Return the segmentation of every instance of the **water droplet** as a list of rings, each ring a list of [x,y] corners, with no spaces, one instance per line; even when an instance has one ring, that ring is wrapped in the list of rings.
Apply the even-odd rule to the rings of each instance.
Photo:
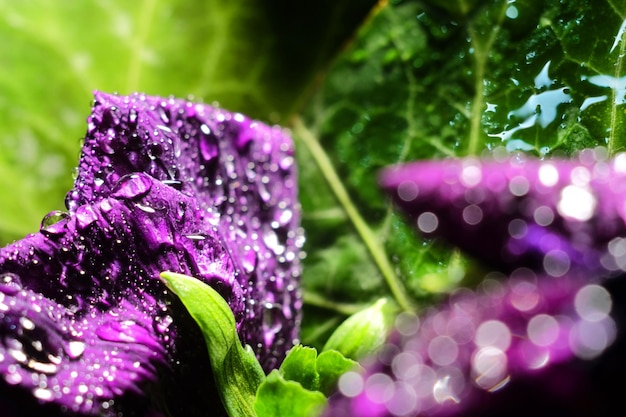
[[[521,176],[516,176],[511,179],[509,183],[509,190],[514,196],[521,197],[527,194],[529,190],[530,186],[529,181],[525,177]]]
[[[73,340],[68,343],[65,350],[68,355],[71,359],[76,359],[80,357],[84,352],[86,348],[86,344],[84,342],[76,340]]]
[[[249,274],[253,272],[256,267],[257,261],[257,256],[255,251],[248,246],[246,246],[245,251],[240,257],[241,263],[245,271]]]
[[[475,376],[474,380],[477,385],[485,390],[492,391],[504,385],[507,380],[507,357],[502,351],[492,346],[488,346],[481,349],[475,354],[472,360],[472,370]]]
[[[33,395],[37,398],[44,401],[49,401],[53,399],[54,397],[54,393],[50,389],[44,388],[37,388],[33,390]]]
[[[197,234],[191,234],[189,235],[185,235],[185,238],[195,241],[202,241],[206,240],[207,237],[205,235]]]
[[[419,189],[417,185],[414,181],[407,181],[402,182],[398,185],[397,192],[400,199],[407,202],[410,202],[417,198],[419,193]]]
[[[610,294],[604,287],[594,284],[583,286],[576,294],[574,303],[576,311],[582,319],[592,322],[596,322],[606,319],[612,308],[612,299]]]
[[[175,189],[179,191],[182,190],[182,185],[184,184],[180,181],[176,180],[162,180],[162,183]]]
[[[130,109],[129,114],[129,122],[131,126],[132,127],[136,127],[138,122],[138,114],[136,110],[134,109]]]
[[[215,138],[211,133],[210,128],[206,124],[202,124],[200,128],[202,133],[204,134],[204,137],[200,138],[199,142],[199,146],[200,154],[204,161],[207,162],[213,160],[217,156],[219,152],[219,148]]]
[[[20,317],[19,320],[21,326],[26,330],[33,330],[35,327],[35,325],[33,321],[26,317]]]
[[[77,227],[79,230],[83,230],[96,221],[98,217],[94,210],[92,206],[88,205],[78,206],[75,213],[77,222]]]
[[[338,384],[339,391],[345,396],[351,398],[358,396],[362,391],[364,387],[364,383],[363,378],[359,373],[352,371],[348,371],[342,375],[339,379]]]
[[[136,322],[125,322],[111,321],[100,326],[96,331],[97,336],[103,340],[115,342],[120,342],[131,343],[136,341],[135,337],[131,333],[131,328],[136,325]]]
[[[434,232],[437,228],[439,223],[438,218],[434,213],[430,212],[424,212],[418,217],[417,221],[417,225],[419,229],[424,233],[430,233]]]
[[[153,208],[149,206],[137,203],[137,204],[134,205],[141,210],[146,213],[152,214],[156,212],[157,211]]]
[[[284,314],[282,312],[282,305],[275,303],[267,302],[263,304],[263,326],[266,345],[270,345],[273,343],[275,335],[282,329],[283,323],[285,320]]]
[[[40,232],[47,236],[64,234],[66,230],[67,219],[69,218],[69,214],[65,212],[59,210],[55,210],[45,215],[41,222],[40,228]]]
[[[270,227],[267,224],[264,228],[262,237],[264,242],[266,246],[270,249],[277,255],[282,255],[285,250],[285,246],[279,242],[278,236],[274,230]]]
[[[114,187],[112,195],[114,197],[119,197],[131,199],[140,197],[146,194],[150,191],[152,184],[150,177],[142,174],[130,174],[121,178]]]
[[[51,362],[49,363],[41,362],[33,360],[29,360],[26,365],[26,366],[35,371],[49,375],[58,372],[59,368],[57,364]]]
[[[527,331],[528,337],[535,345],[544,347],[550,345],[556,341],[559,335],[559,322],[553,317],[546,314],[538,314],[529,320],[527,327]]]
[[[173,322],[173,318],[169,315],[165,315],[158,320],[157,325],[157,329],[160,333],[164,333],[167,332],[170,326]]]
[[[483,214],[482,210],[479,206],[475,205],[470,205],[465,207],[462,213],[462,216],[465,222],[470,225],[476,225],[481,222],[483,218]]]

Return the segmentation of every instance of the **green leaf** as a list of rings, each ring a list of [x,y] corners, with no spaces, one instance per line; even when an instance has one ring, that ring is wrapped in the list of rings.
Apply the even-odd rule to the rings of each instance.
[[[324,347],[324,351],[335,350],[341,353],[346,357],[354,360],[358,360],[377,351],[383,345],[393,326],[398,310],[397,306],[387,299],[383,298],[378,301],[373,305],[351,316],[340,325],[330,337]]]
[[[312,391],[320,391],[327,396],[331,395],[336,388],[337,381],[341,375],[349,370],[354,369],[359,366],[357,362],[347,358],[339,352],[335,350],[328,350],[318,355],[316,349],[298,345],[289,351],[279,370],[280,373],[284,379],[294,381],[299,383],[306,389]]]
[[[77,163],[81,139],[84,135],[93,90],[127,94],[137,90],[152,95],[193,97],[272,122],[287,121],[310,94],[318,76],[375,5],[377,0],[302,3],[283,0],[268,1],[236,0],[227,2],[191,0],[96,1],[0,0],[0,52],[4,65],[0,66],[0,221],[0,245],[36,231],[43,216],[50,211],[63,208],[63,198],[72,185],[72,172]]]
[[[435,295],[483,276],[479,267],[443,243],[416,236],[414,226],[397,215],[377,186],[377,176],[382,167],[413,160],[488,154],[504,155],[517,150],[541,157],[547,155],[570,155],[585,147],[606,146],[610,155],[626,148],[626,64],[626,1],[552,0],[541,2],[532,0],[442,1],[415,2],[394,0],[385,7],[361,29],[354,43],[332,66],[324,84],[302,116],[294,124],[301,178],[301,195],[307,239],[304,274],[305,304],[303,342],[321,345],[328,332],[317,332],[317,326],[345,318],[345,306],[374,301],[372,297],[389,296],[406,311],[418,304],[432,302]]]
[[[327,350],[318,355],[317,362],[317,370],[319,374],[319,390],[327,396],[330,396],[336,389],[339,378],[346,372],[358,368],[358,363],[345,357],[339,352],[335,350]]]
[[[195,278],[171,272],[162,272],[161,277],[169,289],[179,297],[187,309],[189,313],[198,324],[203,334],[208,350],[215,381],[225,408],[231,417],[255,417],[253,406],[257,391],[264,380],[265,375],[258,361],[249,347],[243,348],[237,334],[234,316],[226,301],[212,288]]]
[[[273,370],[259,388],[254,406],[256,412],[258,417],[275,417],[279,416],[300,417],[311,417],[319,415],[321,411],[326,404],[326,397],[320,392],[307,390],[298,382],[285,380],[277,370]]]
[[[313,391],[319,390],[320,382],[320,376],[317,369],[317,351],[313,348],[297,345],[289,351],[279,370],[282,376],[287,380],[299,382],[305,389]]]

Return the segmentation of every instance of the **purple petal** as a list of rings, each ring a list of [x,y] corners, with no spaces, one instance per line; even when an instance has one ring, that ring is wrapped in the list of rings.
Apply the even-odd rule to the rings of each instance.
[[[158,276],[161,271],[170,270],[198,277],[218,290],[232,307],[242,341],[251,345],[267,370],[277,365],[298,335],[301,301],[296,288],[300,270],[298,251],[302,244],[292,144],[283,131],[209,106],[139,95],[120,97],[97,93],[74,189],[67,196],[68,213],[52,213],[43,219],[41,231],[0,250],[0,275],[6,280],[1,296],[0,317],[5,319],[0,341],[0,391],[16,393],[16,404],[0,402],[1,415],[54,415],[65,410],[83,415],[157,416],[167,407],[167,415],[198,415],[210,408],[219,414],[221,406],[212,385],[209,366],[199,330],[178,303],[173,309]],[[172,398],[174,406],[151,403],[155,398]]]
[[[390,192],[398,206],[410,215],[419,230],[425,234],[441,236],[478,258],[509,271],[521,266],[543,271],[552,276],[562,276],[572,268],[580,268],[603,274],[626,271],[626,155],[621,155],[612,160],[604,160],[599,152],[587,151],[582,153],[578,161],[560,160],[538,160],[514,158],[503,161],[482,161],[477,159],[449,160],[434,162],[419,162],[391,168],[384,171],[381,180],[382,186]]]
[[[246,321],[240,333],[245,342],[254,348],[266,371],[275,367],[297,337],[301,301],[295,289],[300,273],[299,250],[303,242],[303,234],[299,226],[299,209],[293,143],[281,128],[268,126],[238,114],[201,104],[136,94],[126,97],[96,92],[94,108],[90,118],[74,190],[68,194],[67,205],[72,213],[82,204],[107,195],[124,175],[135,172],[144,172],[196,198],[201,207],[206,210],[229,252],[236,268],[238,281],[246,293]]]
[[[585,282],[586,278],[568,275],[567,279],[545,277],[537,278],[527,269],[524,273],[504,282],[487,280],[479,291],[460,290],[442,307],[425,312],[420,318],[401,316],[398,322],[398,329],[378,356],[365,364],[366,372],[362,375],[353,372],[340,377],[340,393],[332,398],[326,416],[369,417],[527,415],[546,415],[541,404],[534,402],[539,398],[546,398],[561,411],[579,408],[578,412],[568,415],[589,415],[589,406],[595,407],[598,392],[589,388],[589,378],[593,375],[588,365],[611,345],[616,335],[616,322],[609,314],[612,307],[612,296],[605,287]]]

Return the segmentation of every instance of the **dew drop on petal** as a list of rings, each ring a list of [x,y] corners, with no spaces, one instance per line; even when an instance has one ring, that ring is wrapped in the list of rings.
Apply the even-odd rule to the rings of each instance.
[[[37,388],[33,390],[33,395],[40,400],[45,401],[49,401],[53,399],[54,397],[54,393],[50,389],[44,388]]]
[[[425,233],[432,233],[437,229],[439,221],[437,217],[434,213],[430,212],[424,212],[418,217],[417,221],[417,225],[420,230]]]
[[[462,213],[463,218],[466,223],[470,225],[476,225],[481,222],[483,218],[483,214],[482,210],[479,206],[475,205],[470,205],[465,207]]]
[[[547,187],[551,187],[557,184],[559,179],[559,175],[558,171],[554,165],[549,163],[541,165],[539,169],[539,180],[543,185]]]
[[[409,202],[414,200],[418,196],[419,190],[417,184],[413,181],[402,181],[398,186],[397,191],[398,195],[401,200]]]
[[[533,214],[533,219],[534,217],[535,222],[541,226],[549,226],[553,222],[554,218],[554,212],[550,207],[546,206],[541,206],[536,208]]]
[[[489,320],[482,323],[477,329],[474,338],[475,344],[480,347],[494,347],[502,351],[506,351],[510,345],[512,336],[510,330],[506,324],[498,320]]]
[[[563,251],[555,249],[548,252],[544,257],[543,262],[543,266],[546,272],[550,275],[554,277],[560,277],[564,275],[568,272],[570,268],[571,262],[569,255]]]
[[[351,398],[355,397],[360,394],[363,390],[364,386],[364,382],[363,378],[359,373],[352,371],[348,371],[342,375],[339,379],[338,384],[338,388],[341,393],[347,397]]]
[[[571,185],[564,188],[561,192],[559,201],[557,205],[557,209],[560,215],[564,217],[580,221],[586,221],[593,217],[597,202],[597,201],[593,194],[586,188]]]
[[[612,308],[612,301],[610,293],[603,287],[595,284],[590,284],[580,289],[577,293],[575,297],[574,303],[577,314],[583,319],[590,322],[596,322],[606,319]]]
[[[376,373],[371,375],[366,379],[364,389],[365,393],[369,400],[375,403],[383,404],[390,400],[394,394],[394,383],[389,375],[382,373]]]
[[[431,340],[428,346],[428,354],[433,363],[442,366],[448,365],[454,362],[457,358],[459,350],[456,342],[451,337],[445,336],[437,336]]]
[[[511,237],[515,239],[522,239],[526,234],[528,229],[527,225],[525,221],[521,219],[514,219],[509,222],[508,227],[508,232]]]
[[[601,354],[612,342],[615,336],[615,324],[611,318],[607,317],[606,319],[600,322],[593,322],[581,320],[574,325],[570,333],[569,343],[572,350],[577,357],[584,359],[591,359]]]
[[[479,184],[482,179],[482,175],[480,162],[477,159],[469,158],[463,161],[463,168],[460,176],[460,180],[463,185],[467,187],[473,187]]]
[[[531,342],[538,346],[548,346],[555,342],[559,335],[559,325],[557,320],[552,316],[545,314],[539,314],[533,317],[532,317],[527,326],[527,334]]]
[[[474,382],[481,388],[492,391],[500,387],[506,381],[508,372],[507,367],[507,357],[501,350],[490,346],[481,349],[472,357],[472,370],[474,374]]]
[[[527,194],[529,190],[530,186],[529,181],[524,177],[520,176],[516,176],[511,179],[509,183],[509,190],[514,196],[521,197]]]

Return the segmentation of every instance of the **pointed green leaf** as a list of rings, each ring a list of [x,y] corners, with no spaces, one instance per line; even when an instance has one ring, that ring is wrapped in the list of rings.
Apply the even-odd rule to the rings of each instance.
[[[266,376],[251,349],[243,347],[236,332],[235,320],[231,310],[225,300],[212,288],[195,278],[171,272],[162,272],[161,278],[169,289],[177,295],[201,329],[207,346],[216,384],[225,407],[231,417],[255,417],[253,406],[257,390]]]
[[[335,350],[339,352],[347,358],[358,360],[377,351],[383,344],[393,326],[395,318],[398,312],[398,307],[387,299],[383,298],[378,301],[373,305],[351,316],[340,325],[330,337],[324,347],[323,351]]]

